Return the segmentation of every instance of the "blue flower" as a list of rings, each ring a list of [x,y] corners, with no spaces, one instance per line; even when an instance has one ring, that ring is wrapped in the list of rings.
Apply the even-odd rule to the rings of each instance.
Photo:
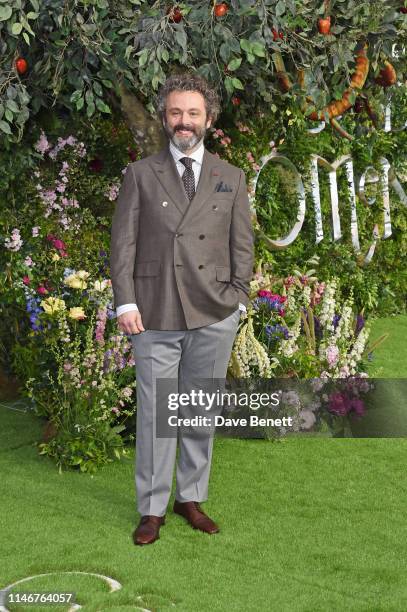
[[[274,340],[279,341],[284,338],[285,339],[289,339],[289,333],[288,329],[284,326],[280,324],[273,325],[265,325],[265,331],[266,335],[270,340]]]

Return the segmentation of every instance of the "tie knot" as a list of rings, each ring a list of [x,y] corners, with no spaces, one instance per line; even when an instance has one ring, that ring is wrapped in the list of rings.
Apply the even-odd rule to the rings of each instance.
[[[186,168],[191,169],[192,167],[193,159],[190,157],[184,157],[179,160]]]

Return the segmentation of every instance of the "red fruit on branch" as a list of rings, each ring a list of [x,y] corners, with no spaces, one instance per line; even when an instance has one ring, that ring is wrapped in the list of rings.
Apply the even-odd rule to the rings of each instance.
[[[167,10],[167,14],[169,15],[169,19],[171,22],[178,23],[182,20],[183,16],[181,11],[179,7],[175,6],[176,7],[169,7]]]
[[[404,13],[402,14],[407,14],[407,7],[400,7],[399,10],[399,12]]]
[[[241,101],[239,97],[235,96],[233,96],[231,100],[233,105],[235,106],[239,106],[241,103]]]
[[[19,74],[23,74],[27,71],[28,65],[25,59],[21,57],[20,57],[16,60],[15,65],[17,70]]]
[[[224,16],[228,12],[229,8],[227,4],[225,3],[221,3],[216,5],[215,4],[214,11],[216,17],[220,17]]]
[[[331,19],[328,15],[328,17],[318,19],[318,31],[323,35],[328,35],[330,32],[331,23]]]
[[[280,32],[273,28],[272,31],[273,36],[273,40],[276,41],[279,39],[283,39],[284,38],[284,34],[281,30]]]

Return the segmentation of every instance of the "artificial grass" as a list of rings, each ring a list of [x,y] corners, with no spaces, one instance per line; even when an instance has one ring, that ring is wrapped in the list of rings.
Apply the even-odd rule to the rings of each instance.
[[[51,460],[38,455],[33,443],[41,437],[41,422],[30,412],[20,412],[0,404],[1,541],[0,556],[0,588],[25,576],[50,572],[79,571],[104,574],[119,581],[123,588],[113,593],[95,578],[62,574],[21,584],[15,591],[76,591],[77,601],[89,610],[181,610],[186,612],[271,610],[279,611],[324,612],[331,611],[384,612],[404,610],[407,596],[405,547],[407,543],[405,455],[407,448],[406,439],[340,439],[297,437],[274,443],[261,440],[215,439],[209,497],[203,508],[220,524],[221,532],[213,537],[191,529],[182,518],[172,514],[170,501],[166,524],[161,530],[161,539],[152,546],[135,547],[130,536],[139,518],[135,506],[134,479],[134,456],[101,469],[93,477],[75,472],[58,472]],[[390,339],[378,349],[375,366],[393,367]],[[397,345],[397,358],[407,362],[405,342]],[[380,323],[372,331],[381,335]],[[394,377],[393,369],[381,373]],[[23,610],[27,607],[9,606],[13,610]],[[391,342],[398,339],[401,333],[395,333]],[[33,612],[41,608],[29,606]],[[57,609],[47,605],[44,610]]]
[[[372,343],[384,334],[388,334],[387,339],[373,352],[372,359],[368,366],[368,372],[370,377],[383,378],[407,378],[407,315],[397,315],[373,320],[372,325],[369,344]]]

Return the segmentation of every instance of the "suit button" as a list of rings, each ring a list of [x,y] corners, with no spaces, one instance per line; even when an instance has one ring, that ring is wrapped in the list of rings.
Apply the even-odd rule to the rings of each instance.
[[[218,208],[218,206],[217,205],[213,205],[212,208],[212,209],[216,211]]]
[[[206,235],[203,234],[199,235],[199,239],[201,239],[201,240],[205,238],[205,236]]]
[[[165,207],[169,204],[168,203],[167,201],[163,201],[162,204],[163,207]]]
[[[175,236],[177,238],[183,236],[183,234],[181,233],[176,233]]]
[[[204,265],[200,265],[199,264],[198,269],[203,269],[204,267]]]

